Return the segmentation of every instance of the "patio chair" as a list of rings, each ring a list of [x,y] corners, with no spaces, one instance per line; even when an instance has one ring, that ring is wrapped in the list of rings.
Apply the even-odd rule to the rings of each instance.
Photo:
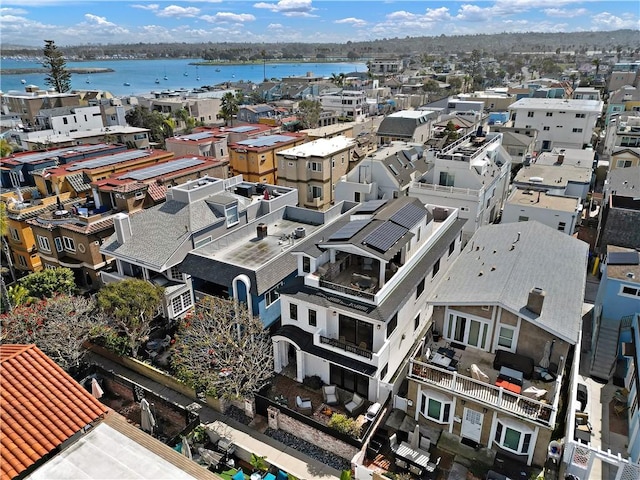
[[[400,458],[395,458],[395,465],[401,469],[405,469],[405,471],[408,467],[408,463],[404,460]]]
[[[356,417],[361,414],[365,406],[365,399],[361,397],[356,393],[354,393],[352,399],[344,405],[344,406],[347,411],[352,417]]]
[[[299,396],[296,396],[296,408],[298,412],[303,414],[306,415],[311,415],[312,413],[312,403],[310,399],[308,398],[303,398]]]
[[[410,465],[409,466],[409,471],[413,474],[419,477],[421,476],[423,472],[421,468],[412,464]]]
[[[339,396],[338,391],[336,385],[326,385],[322,387],[323,400],[326,405],[335,405],[339,404]]]

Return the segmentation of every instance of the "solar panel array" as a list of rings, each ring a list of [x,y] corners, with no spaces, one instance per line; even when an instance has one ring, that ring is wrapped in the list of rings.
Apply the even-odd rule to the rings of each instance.
[[[13,158],[16,161],[23,164],[27,164],[50,158],[56,158],[56,157],[71,153],[84,153],[103,149],[107,146],[104,144],[97,144],[95,145],[86,145],[76,146],[72,148],[68,147],[45,151],[39,152],[35,152],[17,157]]]
[[[226,129],[226,131],[230,131],[236,133],[243,133],[259,129],[258,127],[250,126],[237,126],[239,127],[234,127]]]
[[[204,163],[206,161],[195,158],[185,158],[132,171],[118,177],[118,179],[132,179],[141,181],[175,172],[187,168],[199,165]]]
[[[414,203],[410,203],[403,207],[390,217],[391,221],[405,228],[410,229],[416,225],[425,215],[425,210],[419,206]]]
[[[238,144],[250,147],[261,147],[274,145],[281,142],[290,141],[294,138],[289,136],[283,135],[266,135],[268,136],[258,137],[253,139],[249,139],[238,142]]]
[[[72,171],[102,167],[112,165],[123,162],[149,156],[149,152],[138,150],[134,150],[132,151],[127,151],[111,155],[103,156],[90,160],[75,163],[67,168],[68,171]]]
[[[192,140],[199,140],[213,137],[214,135],[210,132],[198,132],[200,133],[195,133],[182,136],[178,137],[181,139]]]
[[[627,252],[612,252],[607,255],[607,264],[612,265],[640,265],[640,256],[639,252],[635,251],[629,251]]]
[[[365,202],[357,208],[356,213],[373,213],[379,209],[379,208],[387,203],[387,199],[383,200],[372,200]]]
[[[370,247],[383,253],[387,252],[395,244],[408,232],[408,229],[392,222],[385,222],[378,227],[365,237],[362,243]]]
[[[355,220],[351,221],[342,227],[337,231],[330,236],[328,240],[330,241],[335,240],[348,240],[370,223],[372,221],[369,219],[365,219],[363,220]]]

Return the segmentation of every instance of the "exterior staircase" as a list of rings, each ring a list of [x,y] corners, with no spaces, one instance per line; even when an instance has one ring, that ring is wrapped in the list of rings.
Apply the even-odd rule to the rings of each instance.
[[[601,324],[598,335],[595,352],[592,361],[590,375],[596,378],[609,381],[614,369],[617,356],[620,325],[618,322],[609,322]]]

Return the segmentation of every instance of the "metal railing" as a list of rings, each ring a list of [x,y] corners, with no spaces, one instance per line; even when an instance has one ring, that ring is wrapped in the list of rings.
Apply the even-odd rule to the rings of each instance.
[[[375,294],[363,291],[342,285],[327,281],[328,280],[319,279],[319,286],[321,287],[328,288],[337,292],[361,298],[368,300],[372,302],[375,300]]]
[[[371,360],[374,354],[370,351],[346,342],[339,341],[338,339],[320,336],[320,342],[323,344],[327,344],[345,351],[351,353],[364,357]]]
[[[431,385],[435,385],[442,389],[449,391],[476,401],[491,405],[511,414],[535,421],[546,426],[554,426],[556,409],[552,405],[544,403],[474,379],[466,376],[415,360],[411,360],[409,376],[414,379]]]

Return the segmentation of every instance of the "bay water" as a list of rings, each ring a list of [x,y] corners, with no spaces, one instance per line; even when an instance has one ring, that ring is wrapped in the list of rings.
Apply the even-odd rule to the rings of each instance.
[[[160,59],[156,60],[113,60],[74,62],[68,61],[66,66],[85,69],[98,68],[109,68],[114,72],[83,74],[71,74],[72,89],[81,90],[106,90],[117,96],[140,94],[164,90],[190,89],[206,85],[212,86],[221,83],[242,81],[246,82],[261,83],[265,77],[269,79],[281,79],[286,77],[311,75],[325,77],[335,74],[367,71],[366,63],[279,63],[273,62],[250,64],[192,65],[202,59]],[[48,88],[44,83],[45,74],[30,73],[32,74],[1,74],[0,79],[0,90],[6,92],[18,90],[23,92],[26,85],[36,85],[43,89]],[[10,58],[2,58],[1,69],[42,68],[42,64],[32,60],[21,60]]]

